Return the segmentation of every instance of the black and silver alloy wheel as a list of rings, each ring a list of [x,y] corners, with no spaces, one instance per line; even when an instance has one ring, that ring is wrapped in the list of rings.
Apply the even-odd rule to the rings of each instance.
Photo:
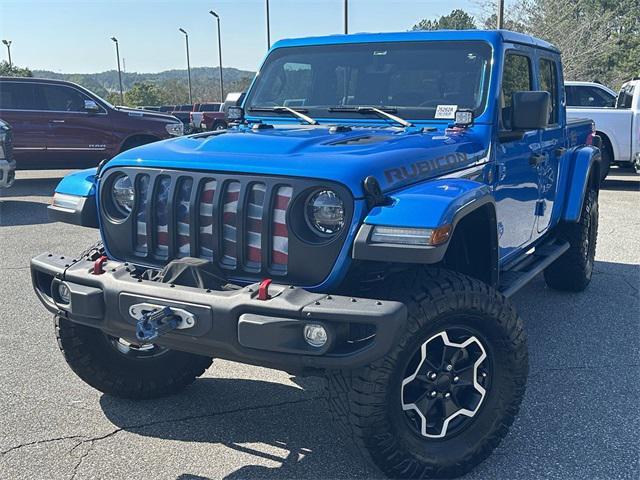
[[[528,367],[526,339],[522,321],[508,300],[489,286],[468,276],[441,269],[417,269],[388,280],[375,298],[400,300],[407,306],[407,319],[392,348],[383,358],[359,369],[327,372],[328,399],[333,417],[350,437],[355,448],[391,478],[452,478],[463,474],[488,457],[504,436],[515,417],[524,394]]]
[[[55,328],[59,347],[71,369],[86,383],[103,392],[118,397],[140,399],[155,398],[178,392],[190,384],[212,364],[211,358],[173,350],[154,344],[142,345],[130,342],[124,339],[107,335],[98,329],[78,324],[55,315]]]
[[[401,386],[401,404],[411,427],[423,437],[436,439],[457,434],[469,424],[481,407],[486,396],[489,380],[488,371],[490,367],[485,348],[479,338],[462,327],[437,333],[423,343],[410,362],[406,370],[406,375]]]
[[[156,357],[165,354],[170,351],[166,348],[155,344],[139,344],[130,342],[122,338],[106,335],[107,339],[112,347],[122,354],[131,358],[138,358],[140,359]]]

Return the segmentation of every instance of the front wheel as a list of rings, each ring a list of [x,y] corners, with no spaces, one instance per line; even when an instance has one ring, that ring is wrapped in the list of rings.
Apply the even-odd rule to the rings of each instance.
[[[453,477],[463,474],[485,459],[501,441],[515,417],[524,394],[528,367],[526,340],[522,322],[508,300],[487,285],[463,275],[443,270],[431,271],[420,270],[400,279],[390,289],[395,299],[402,299],[408,308],[407,324],[396,345],[385,357],[369,366],[350,372],[337,371],[328,373],[328,390],[329,402],[335,417],[342,421],[358,449],[386,474],[393,478]]]
[[[59,347],[71,369],[85,382],[100,391],[118,397],[138,399],[155,398],[178,392],[190,384],[212,364],[212,358],[167,349],[158,345],[138,345],[119,338],[109,336],[97,329],[77,324],[55,315],[55,328]]]

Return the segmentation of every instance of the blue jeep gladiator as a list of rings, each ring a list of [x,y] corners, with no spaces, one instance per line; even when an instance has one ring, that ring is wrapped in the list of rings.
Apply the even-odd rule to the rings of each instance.
[[[213,357],[276,368],[298,375],[325,375],[331,411],[359,450],[390,477],[450,477],[462,474],[486,458],[505,435],[520,407],[529,370],[524,325],[508,298],[542,271],[550,289],[583,291],[592,277],[597,234],[600,153],[590,120],[567,122],[559,50],[544,41],[507,31],[438,31],[351,35],[285,40],[274,44],[241,105],[231,110],[237,124],[229,129],[168,140],[128,150],[95,169],[69,174],[57,187],[50,213],[57,220],[99,228],[102,242],[75,256],[44,253],[31,260],[32,279],[39,299],[54,316],[59,346],[68,364],[81,379],[104,393],[127,398],[149,398],[174,393],[191,383],[209,367]]]

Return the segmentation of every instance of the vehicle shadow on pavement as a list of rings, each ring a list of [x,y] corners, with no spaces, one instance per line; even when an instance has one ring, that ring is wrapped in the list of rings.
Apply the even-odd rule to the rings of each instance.
[[[51,223],[54,221],[49,218],[47,210],[48,204],[34,201],[20,201],[0,198],[0,226],[9,226],[30,225]]]
[[[225,479],[315,478],[371,478],[379,475],[350,452],[345,439],[341,438],[330,421],[327,409],[321,397],[323,379],[293,379],[301,385],[310,384],[310,389],[257,380],[220,378],[200,378],[183,393],[162,399],[137,402],[122,400],[103,394],[100,403],[103,411],[109,420],[123,430],[139,435],[166,440],[211,444],[211,451],[207,455],[212,467],[216,464],[230,464],[235,457],[245,458],[241,467],[226,475]],[[185,473],[176,478],[183,480],[205,479],[197,472]],[[220,445],[237,452],[236,454],[220,453]],[[256,460],[246,461],[247,454]]]
[[[640,176],[634,172],[623,171],[614,175],[610,175],[601,183],[601,190],[620,191],[640,191]]]
[[[52,196],[57,185],[61,181],[62,177],[53,177],[51,178],[32,178],[16,179],[15,183],[8,189],[4,190],[0,190],[0,198],[5,197],[17,197],[40,196]]]

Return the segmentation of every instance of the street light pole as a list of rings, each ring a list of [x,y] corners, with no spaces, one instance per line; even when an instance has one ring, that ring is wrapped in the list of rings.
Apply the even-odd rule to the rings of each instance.
[[[2,42],[5,46],[6,45],[8,52],[8,56],[9,68],[13,67],[12,66],[12,62],[10,48],[12,41],[6,40],[2,40]]]
[[[189,103],[193,104],[192,94],[191,77],[190,66],[189,47],[188,34],[183,28],[179,28],[179,31],[183,33],[185,35],[186,47],[187,66],[188,72],[188,78],[189,98]]]
[[[348,34],[348,0],[344,0],[344,34]]]
[[[269,50],[271,45],[270,34],[270,19],[269,4],[269,0],[266,0],[266,26],[267,40],[268,48]]]
[[[124,105],[123,89],[122,78],[120,62],[119,48],[119,44],[117,38],[115,37],[111,37],[111,40],[115,43],[116,49],[117,60],[118,72],[119,81],[120,97],[120,101],[121,105]]]
[[[213,10],[208,12],[215,17],[217,22],[218,47],[219,59],[219,72],[220,92],[220,96],[221,102],[225,102],[224,101],[223,72],[222,59],[221,37],[220,22],[220,17]]]
[[[501,29],[504,28],[504,0],[499,0],[498,3],[497,24],[497,29]]]

